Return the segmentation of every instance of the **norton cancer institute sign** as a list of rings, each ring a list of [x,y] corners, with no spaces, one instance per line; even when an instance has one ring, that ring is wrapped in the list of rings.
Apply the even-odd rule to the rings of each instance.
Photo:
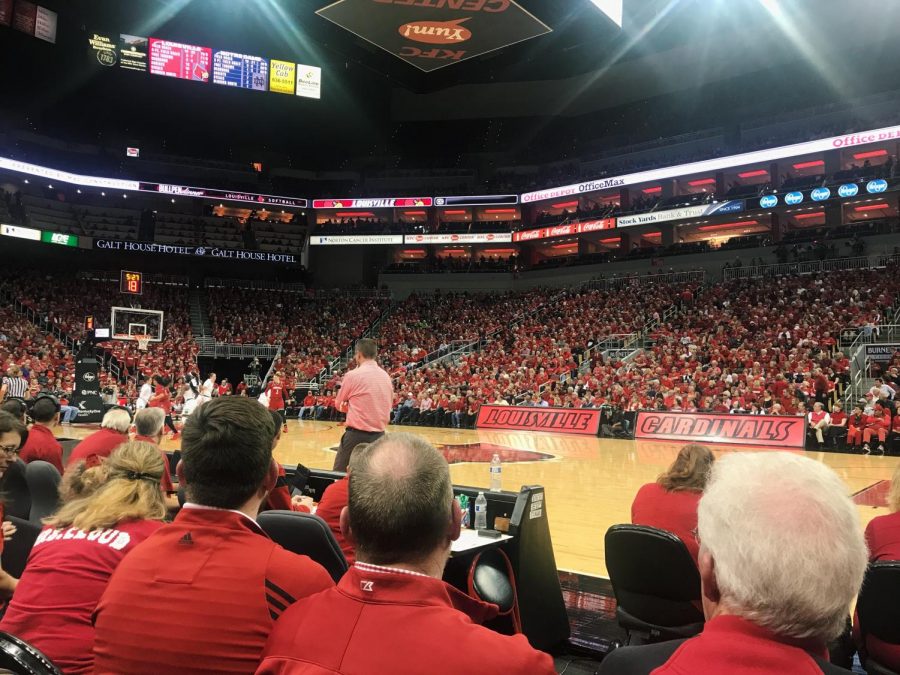
[[[340,0],[316,12],[323,17],[423,71],[428,72],[551,32],[550,28],[513,0]]]

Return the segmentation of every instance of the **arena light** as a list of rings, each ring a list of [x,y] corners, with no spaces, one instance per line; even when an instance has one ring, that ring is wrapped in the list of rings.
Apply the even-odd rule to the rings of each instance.
[[[445,212],[444,210],[444,215],[466,215],[468,211],[464,210],[446,210]]]
[[[760,169],[758,170],[754,170],[738,173],[738,178],[749,178],[763,176],[768,175],[768,171],[764,169]]]
[[[443,250],[444,253],[462,253],[462,254],[466,253],[465,249],[457,248],[448,248]]]
[[[661,186],[653,186],[655,187],[651,187],[642,189],[643,194],[652,194],[659,193],[663,190]]]
[[[372,212],[364,211],[349,211],[345,212],[336,212],[334,215],[337,217],[373,217],[376,215]]]
[[[569,242],[567,243],[555,244],[550,248],[557,249],[569,249],[575,247],[579,244],[576,242]]]
[[[503,209],[485,209],[484,213],[489,214],[516,214],[518,210],[509,208],[505,208]]]
[[[801,213],[794,216],[795,219],[800,220],[810,219],[817,218],[826,216],[824,211],[819,211],[817,212],[811,212]]]
[[[642,234],[641,236],[645,238],[657,238],[661,237],[661,231],[658,231],[654,232],[650,232]]]
[[[715,184],[717,179],[711,178],[706,178],[704,179],[700,179],[689,181],[688,185],[692,187]]]
[[[698,230],[703,231],[712,231],[729,229],[733,229],[739,227],[758,225],[760,223],[756,220],[747,220],[745,221],[739,221],[709,225],[699,227]]]
[[[804,162],[796,163],[792,165],[794,169],[798,169],[798,170],[816,167],[820,166],[824,166],[824,160],[813,160]]]
[[[607,238],[599,240],[600,243],[605,244],[617,243],[621,242],[621,237],[610,237],[612,238]]]
[[[561,209],[571,207],[577,207],[579,203],[578,200],[570,201],[552,204],[552,208],[559,208]]]
[[[890,205],[886,203],[876,204],[855,207],[853,211],[861,212],[890,209]]]
[[[857,160],[861,160],[878,157],[885,156],[888,154],[887,150],[883,149],[878,150],[856,153],[852,156]]]
[[[497,249],[485,249],[482,251],[483,253],[502,254],[512,254],[517,252],[517,249],[513,248],[499,248]]]
[[[423,249],[408,249],[401,252],[404,255],[425,255],[426,251]]]
[[[404,215],[411,216],[425,216],[427,212],[423,211],[403,211]]]

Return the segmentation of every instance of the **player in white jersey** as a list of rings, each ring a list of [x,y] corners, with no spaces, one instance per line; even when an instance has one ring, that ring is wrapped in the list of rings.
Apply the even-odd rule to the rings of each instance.
[[[182,396],[184,401],[182,416],[186,417],[190,415],[199,404],[200,387],[199,378],[195,373],[190,373],[184,378],[185,386]]]
[[[147,407],[149,401],[153,394],[153,388],[150,383],[152,378],[152,376],[144,380],[144,382],[140,389],[138,397],[135,403],[136,410],[141,410]]]
[[[215,386],[217,375],[212,371],[204,382],[200,390],[200,394],[198,398],[198,405],[208,401],[213,397],[213,393],[216,389]]]

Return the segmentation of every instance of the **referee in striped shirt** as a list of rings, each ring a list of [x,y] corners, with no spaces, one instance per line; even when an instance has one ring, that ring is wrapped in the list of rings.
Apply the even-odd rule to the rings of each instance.
[[[12,365],[8,368],[6,376],[2,380],[2,384],[0,384],[0,402],[4,401],[9,398],[18,398],[23,399],[28,398],[29,388],[29,384],[27,380],[21,376],[21,369],[16,365]]]

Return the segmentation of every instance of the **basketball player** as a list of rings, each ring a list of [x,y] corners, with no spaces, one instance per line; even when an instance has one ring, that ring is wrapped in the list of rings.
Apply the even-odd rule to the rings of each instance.
[[[182,415],[186,417],[190,416],[199,403],[200,386],[198,377],[195,372],[191,372],[185,377],[184,388],[182,394],[184,402],[182,411]]]
[[[288,432],[286,421],[285,410],[284,389],[280,374],[275,373],[266,390],[267,397],[269,402],[268,406],[270,411],[278,412],[282,420],[283,434]]]
[[[213,372],[209,373],[207,378],[202,385],[198,399],[198,405],[209,401],[217,390],[215,386],[216,380],[216,373]]]
[[[136,410],[141,410],[147,407],[153,394],[153,388],[150,383],[155,378],[154,374],[150,376],[141,376],[144,380],[139,392],[135,405]]]

